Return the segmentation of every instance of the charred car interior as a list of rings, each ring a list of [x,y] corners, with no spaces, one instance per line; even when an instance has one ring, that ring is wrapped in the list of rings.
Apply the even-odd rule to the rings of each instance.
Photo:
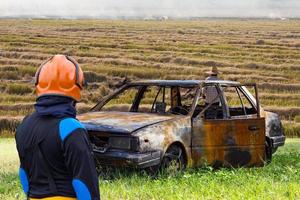
[[[278,147],[284,145],[285,137],[280,120],[277,114],[265,111],[259,106],[258,92],[255,84],[243,85],[237,82],[228,81],[174,80],[148,80],[150,81],[131,82],[126,84],[112,94],[104,98],[89,112],[77,117],[84,125],[88,132],[98,164],[105,166],[124,166],[140,168],[168,167],[172,162],[179,169],[207,164],[218,167],[262,166],[266,163],[271,161],[272,155]],[[214,91],[215,95],[211,102],[207,102],[207,90]]]

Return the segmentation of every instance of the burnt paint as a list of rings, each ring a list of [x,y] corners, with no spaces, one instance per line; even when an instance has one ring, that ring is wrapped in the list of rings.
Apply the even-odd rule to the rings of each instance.
[[[187,157],[188,166],[198,166],[204,164],[205,162],[214,166],[226,166],[230,167],[245,166],[260,166],[264,164],[265,142],[265,131],[269,123],[265,124],[265,118],[239,119],[231,119],[213,120],[191,119],[191,116],[174,116],[130,113],[122,114],[116,114],[113,116],[108,112],[91,113],[85,114],[78,117],[90,129],[97,127],[102,131],[110,131],[114,130],[118,132],[124,132],[140,138],[140,152],[145,152],[153,150],[161,150],[163,153],[173,142],[179,142],[184,146]],[[201,81],[196,82],[166,81],[148,81],[144,82],[130,83],[132,85],[149,85],[153,84],[157,85],[196,85],[202,83]],[[239,84],[234,82],[220,82],[220,84]],[[263,112],[268,122],[269,115],[267,112]],[[258,126],[257,131],[255,128],[250,130],[248,126]],[[204,84],[211,84],[206,82]]]
[[[228,167],[251,166],[262,166],[264,162],[264,146],[265,138],[264,125],[264,118],[259,119],[241,119],[219,120],[210,120],[204,121],[200,119],[200,121],[194,121],[194,128],[192,142],[192,154],[193,166],[198,166],[205,163],[217,167],[223,166]],[[258,130],[252,131],[249,130],[249,126],[253,126],[257,126]]]
[[[225,156],[225,160],[230,166],[234,167],[238,167],[245,166],[251,161],[251,155],[248,149],[243,150],[237,147],[238,148],[231,147],[230,149],[229,147],[228,154],[227,152]]]
[[[284,132],[282,126],[281,121],[278,114],[272,112],[264,111],[263,110],[262,114],[266,119],[266,135],[269,136],[275,136],[284,135]]]
[[[263,118],[259,119],[241,119],[219,120],[210,120],[204,121],[201,119],[195,119],[191,124],[191,116],[181,116],[175,115],[171,116],[167,116],[140,114],[133,114],[129,113],[121,115],[116,113],[98,112],[83,115],[79,117],[84,123],[94,121],[96,126],[100,127],[99,123],[103,118],[112,123],[111,125],[114,129],[118,128],[117,120],[123,122],[118,125],[126,124],[126,120],[136,124],[127,130],[132,136],[139,137],[140,143],[139,152],[146,152],[155,150],[159,150],[164,153],[171,144],[175,142],[180,142],[184,147],[189,167],[202,165],[207,163],[215,167],[222,166],[228,167],[251,166],[259,166],[263,165],[264,157],[264,145],[265,135],[264,128],[265,126]],[[259,129],[250,132],[248,127],[256,125]],[[143,122],[142,126],[137,127],[138,122]],[[145,120],[148,124],[144,124]]]
[[[204,84],[212,84],[231,85],[240,85],[240,82],[221,80],[143,80],[145,81],[141,81],[131,82],[127,84],[130,85],[138,85],[136,86],[145,85],[149,85],[168,86],[185,86],[183,87],[190,86],[198,86],[203,83]]]
[[[86,128],[86,129],[91,131],[108,132],[123,133],[128,134],[132,133],[132,132],[150,125],[173,119],[175,115],[166,115],[150,114],[142,113],[120,112],[115,112],[111,111],[109,112],[91,112],[80,115],[77,117],[82,123]]]

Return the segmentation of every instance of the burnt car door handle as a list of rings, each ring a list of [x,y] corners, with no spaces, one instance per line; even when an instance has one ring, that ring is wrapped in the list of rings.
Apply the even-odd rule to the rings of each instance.
[[[260,129],[258,126],[254,125],[250,125],[249,127],[248,125],[248,130],[251,131],[256,131]]]

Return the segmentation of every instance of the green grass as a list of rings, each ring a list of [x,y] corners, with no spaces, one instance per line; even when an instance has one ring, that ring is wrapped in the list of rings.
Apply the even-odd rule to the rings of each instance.
[[[208,167],[195,169],[190,169],[185,172],[172,177],[166,175],[162,175],[155,179],[137,172],[116,174],[114,179],[106,179],[100,178],[100,189],[102,199],[162,199],[166,200],[181,199],[277,199],[300,199],[300,139],[288,139],[285,146],[279,149],[277,153],[274,155],[272,163],[262,168],[251,168],[229,169],[214,170]],[[18,160],[13,139],[7,139],[1,138],[0,143],[1,148],[0,155],[0,199],[6,200],[15,199],[24,199],[17,176]]]

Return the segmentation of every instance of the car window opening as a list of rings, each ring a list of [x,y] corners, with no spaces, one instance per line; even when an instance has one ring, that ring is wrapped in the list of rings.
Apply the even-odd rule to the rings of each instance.
[[[197,87],[166,86],[147,85],[138,87],[136,86],[130,86],[125,88],[116,95],[110,98],[99,110],[104,111],[134,112],[143,113],[172,114],[179,115],[187,115],[190,113],[193,103],[194,99],[196,95]]]
[[[224,110],[223,105],[221,99],[222,91],[220,90],[219,89],[218,85],[208,85],[210,86],[205,86],[202,88],[202,92],[195,109],[194,113],[193,114],[193,118],[198,117],[211,120],[212,119],[223,119],[225,115],[224,114]]]
[[[225,100],[226,100],[230,116],[233,117],[243,117],[247,116],[250,117],[252,116],[253,117],[257,114],[257,110],[255,106],[251,102],[245,94],[240,87],[233,86],[229,86],[227,87],[223,87],[224,95]]]
[[[252,118],[257,116],[257,110],[256,106],[252,100],[248,95],[244,88],[239,86],[223,86],[221,87],[217,85],[210,85],[202,87],[202,95],[200,96],[193,114],[193,118],[198,117],[210,120],[214,119],[235,118]]]

